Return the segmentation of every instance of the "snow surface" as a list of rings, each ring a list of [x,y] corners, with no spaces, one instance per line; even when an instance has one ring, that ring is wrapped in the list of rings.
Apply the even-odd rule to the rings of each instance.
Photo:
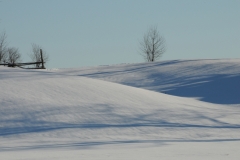
[[[240,155],[240,63],[240,59],[230,60],[183,60],[136,64],[129,64],[72,69],[36,70],[27,70],[12,68],[0,67],[0,159],[38,159],[42,160],[49,159],[185,159],[239,159]]]
[[[113,82],[154,91],[184,97],[193,97],[198,98],[202,101],[220,104],[240,104],[240,85],[238,85],[240,80],[240,59],[225,59],[217,60],[212,59],[210,60],[178,60],[150,63],[134,64],[124,65],[108,66],[72,69],[61,69],[56,72],[77,76],[83,76],[91,78],[100,79]]]

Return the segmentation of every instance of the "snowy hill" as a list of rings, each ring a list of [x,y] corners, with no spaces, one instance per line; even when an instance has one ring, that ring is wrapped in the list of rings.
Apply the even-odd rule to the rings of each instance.
[[[109,66],[95,67],[75,69],[66,69],[58,71],[69,75],[75,75],[95,78],[141,88],[183,97],[197,97],[202,101],[220,104],[240,104],[240,59],[227,59],[219,60],[179,60],[158,62],[150,63]]]
[[[194,61],[171,61],[151,63],[98,67],[78,69],[42,70],[28,70],[0,67],[0,159],[150,159],[203,159],[236,159],[240,156],[238,152],[240,145],[240,109],[239,94],[240,60],[198,60]],[[219,92],[228,92],[219,95]],[[190,98],[191,97],[198,97],[198,99]]]

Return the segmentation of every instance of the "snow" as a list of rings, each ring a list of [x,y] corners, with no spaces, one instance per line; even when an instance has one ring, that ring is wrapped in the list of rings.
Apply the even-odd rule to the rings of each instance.
[[[41,160],[46,159],[177,159],[238,159],[240,146],[240,59],[224,59],[222,60],[181,60],[150,63],[117,65],[70,69],[36,70],[27,70],[12,68],[0,67],[0,159],[37,159]]]
[[[57,71],[57,72],[69,75],[82,76],[99,79],[141,88],[183,97],[194,97],[206,102],[221,104],[240,104],[240,85],[236,85],[240,80],[240,62],[239,64],[240,59],[225,59],[217,60],[212,59],[210,60],[178,60],[139,64],[121,65],[102,67],[96,67],[77,69],[62,69]]]

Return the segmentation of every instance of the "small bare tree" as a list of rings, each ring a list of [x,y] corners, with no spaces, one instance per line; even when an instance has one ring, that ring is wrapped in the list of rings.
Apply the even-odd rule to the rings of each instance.
[[[141,55],[143,56],[145,60],[149,62],[153,62],[159,59],[163,54],[166,50],[165,43],[165,39],[159,33],[157,29],[157,27],[151,27],[148,32],[144,35],[143,40],[144,41],[140,42]]]
[[[0,36],[0,63],[2,63],[6,61],[7,59],[7,46],[6,39],[7,37],[5,32],[3,32]]]
[[[30,58],[35,62],[41,62],[43,60],[44,63],[48,62],[49,58],[48,54],[46,53],[47,52],[41,49],[41,48],[40,46],[36,44],[32,44],[32,53],[30,54]],[[36,69],[37,68],[41,68],[40,67],[41,64],[35,64]],[[41,57],[41,51],[39,50],[42,50],[42,56],[42,60]]]
[[[7,49],[8,56],[7,61],[8,59],[8,63],[13,64],[17,64],[15,63],[20,62],[21,55],[18,50],[17,48],[12,47]]]

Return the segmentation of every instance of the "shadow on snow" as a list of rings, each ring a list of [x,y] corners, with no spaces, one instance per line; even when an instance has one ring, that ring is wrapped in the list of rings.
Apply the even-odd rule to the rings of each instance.
[[[188,67],[181,70],[169,73],[165,70],[161,70],[162,68],[181,63],[181,61],[175,60],[175,61],[155,63],[148,63],[144,65],[140,64],[139,65],[129,66],[129,68],[123,68],[115,69],[111,70],[111,68],[104,68],[89,74],[84,74],[78,75],[88,77],[102,79],[107,79],[116,76],[123,76],[131,74],[139,74],[143,75],[136,78],[124,80],[120,83],[131,86],[155,91],[177,96],[186,97],[196,97],[203,101],[218,104],[240,104],[240,73],[232,74],[217,74],[217,65],[209,64],[198,66]],[[236,69],[236,66],[230,64],[222,69],[227,71],[229,70]],[[191,74],[200,72],[200,74],[193,75]],[[193,59],[188,61],[194,61]],[[173,71],[171,68],[169,71]]]

